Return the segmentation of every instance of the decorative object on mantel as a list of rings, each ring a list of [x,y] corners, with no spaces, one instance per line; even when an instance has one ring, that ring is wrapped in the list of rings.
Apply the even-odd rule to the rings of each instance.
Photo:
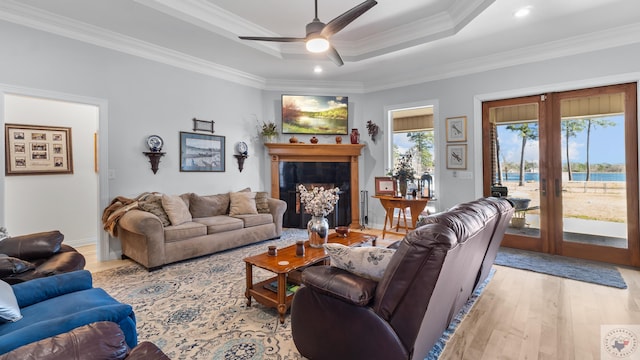
[[[319,140],[317,137],[313,136],[314,137],[310,138],[310,142],[313,144],[317,144]]]
[[[336,144],[341,144],[342,142],[342,137],[340,136],[336,136],[335,140]]]
[[[406,197],[407,191],[407,182],[414,179],[415,175],[415,171],[412,165],[412,155],[408,152],[398,157],[398,161],[395,166],[393,172],[390,173],[391,176],[398,181],[399,192],[401,197]]]
[[[376,141],[376,137],[379,131],[379,126],[371,121],[372,120],[368,120],[366,127],[367,126],[368,133],[375,144]]]
[[[248,147],[246,143],[242,141],[236,144],[236,150],[239,154],[234,154],[234,157],[237,159],[239,171],[242,172],[245,159],[248,158]]]
[[[213,120],[209,121],[205,120],[201,120],[194,118],[193,119],[193,131],[205,131],[207,132],[214,133],[214,124],[215,122]]]
[[[301,184],[297,187],[300,194],[300,201],[304,206],[306,212],[312,215],[311,220],[307,223],[307,228],[309,236],[309,246],[316,248],[320,248],[327,243],[328,237],[329,225],[326,216],[333,211],[336,204],[339,198],[339,187],[324,190],[324,187],[314,187],[309,192],[304,185]]]
[[[298,139],[296,138],[298,137],[293,136],[289,139],[289,143],[296,144],[294,143],[299,143]]]
[[[359,144],[360,140],[360,134],[357,128],[353,128],[351,132],[350,137],[351,144]]]
[[[273,122],[268,122],[268,123],[263,121],[263,124],[261,125],[260,134],[262,136],[264,144],[265,143],[273,143],[277,142],[276,140],[278,133],[277,129],[277,125]]]
[[[164,143],[162,138],[157,135],[150,135],[147,139],[147,145],[149,148],[149,152],[143,152],[149,159],[153,173],[156,174],[158,170],[158,166],[161,158],[165,153],[161,151]]]

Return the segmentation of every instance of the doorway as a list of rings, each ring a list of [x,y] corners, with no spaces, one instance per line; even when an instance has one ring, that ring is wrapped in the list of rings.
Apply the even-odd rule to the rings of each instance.
[[[487,102],[483,103],[483,140],[484,194],[506,194],[515,203],[516,211],[502,243],[507,246],[568,256],[627,265],[640,266],[638,228],[637,106],[636,83],[631,83]]]
[[[72,147],[74,163],[74,175],[4,176],[0,177],[0,198],[2,202],[0,209],[0,218],[8,227],[9,233],[17,235],[23,233],[57,229],[65,234],[65,242],[73,246],[78,246],[91,243],[96,245],[98,261],[116,257],[110,249],[109,238],[99,221],[102,211],[109,203],[106,165],[108,161],[108,152],[100,149],[106,149],[108,124],[106,100],[36,89],[0,84],[0,119],[2,123],[48,124],[72,127]],[[87,204],[92,204],[78,217],[73,217],[74,210]],[[79,189],[88,190],[80,197]],[[36,198],[37,202],[27,201],[25,197],[32,199]],[[21,211],[24,216],[16,216],[16,211]],[[81,221],[83,226],[75,226]],[[78,181],[84,185],[78,186]]]

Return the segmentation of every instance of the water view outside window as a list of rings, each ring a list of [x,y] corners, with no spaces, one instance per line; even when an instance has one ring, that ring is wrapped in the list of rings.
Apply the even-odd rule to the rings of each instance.
[[[574,118],[564,118],[561,122],[562,174],[561,187],[564,241],[591,243],[620,248],[627,248],[627,233],[626,220],[627,216],[626,193],[624,114],[615,115]],[[494,174],[494,183],[508,187],[510,197],[532,200],[525,206],[528,210],[520,213],[523,218],[522,229],[512,225],[511,232],[538,236],[540,227],[539,218],[539,144],[537,120],[507,124],[496,124],[498,152],[497,164],[499,168]]]

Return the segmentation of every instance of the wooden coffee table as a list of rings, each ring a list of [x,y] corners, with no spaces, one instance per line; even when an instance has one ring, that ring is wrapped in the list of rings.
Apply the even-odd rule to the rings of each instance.
[[[265,253],[245,258],[246,268],[246,287],[247,306],[251,306],[252,297],[260,304],[277,309],[280,319],[280,323],[284,323],[285,315],[291,304],[293,294],[287,295],[286,290],[287,282],[300,285],[300,273],[305,267],[322,263],[328,263],[328,257],[323,248],[310,248],[308,241],[305,241],[305,252],[303,257],[296,256],[296,244],[288,246],[277,250],[277,256],[271,256]],[[352,246],[371,241],[375,244],[377,236],[352,231],[344,238],[335,233],[329,234],[328,243],[338,243],[348,246]],[[276,276],[253,284],[253,265],[276,274]],[[277,292],[270,290],[264,286],[277,281]]]

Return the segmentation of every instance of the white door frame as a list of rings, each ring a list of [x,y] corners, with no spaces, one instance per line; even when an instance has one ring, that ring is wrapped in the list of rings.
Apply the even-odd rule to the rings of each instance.
[[[108,101],[104,99],[95,98],[65,93],[10,85],[0,83],[0,124],[5,125],[5,106],[4,101],[5,95],[17,95],[91,105],[98,107],[99,112],[98,119],[98,163],[100,166],[97,194],[98,198],[98,207],[96,210],[96,217],[101,220],[102,210],[108,206],[109,197],[108,170]],[[97,257],[98,261],[103,261],[109,259],[109,237],[107,232],[103,230],[101,221],[98,221],[98,228],[96,229],[97,239]],[[0,177],[0,223],[5,224],[5,177],[4,174]],[[0,136],[0,148],[4,149],[5,144],[4,127],[2,125],[2,136]]]

